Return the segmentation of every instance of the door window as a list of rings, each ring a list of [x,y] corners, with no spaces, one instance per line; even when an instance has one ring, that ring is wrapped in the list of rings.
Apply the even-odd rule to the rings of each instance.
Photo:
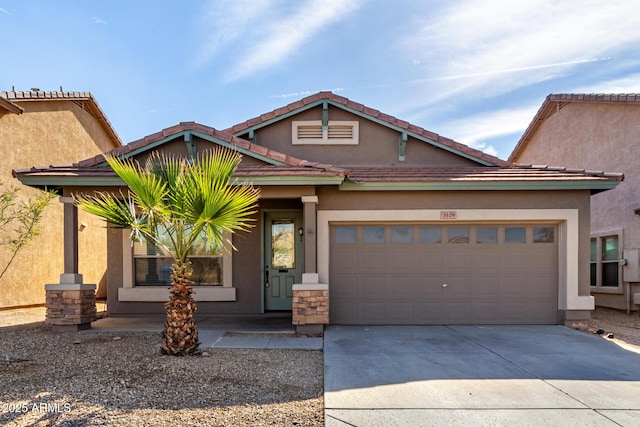
[[[271,237],[272,253],[272,265],[274,268],[289,269],[295,268],[295,223],[293,219],[274,219],[272,223]]]

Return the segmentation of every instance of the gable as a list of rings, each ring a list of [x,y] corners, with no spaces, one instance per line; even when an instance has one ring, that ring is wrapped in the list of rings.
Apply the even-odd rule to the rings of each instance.
[[[231,127],[225,131],[259,144],[277,147],[281,150],[309,157],[315,156],[343,166],[390,166],[417,165],[430,167],[455,166],[508,166],[508,162],[461,144],[432,132],[329,92],[321,92]],[[341,124],[357,123],[357,142],[353,141],[337,143],[324,137],[320,141],[317,126],[318,120],[327,134],[332,124]],[[312,135],[315,131],[318,144],[310,143],[308,133],[306,143],[296,143],[296,122],[314,124],[316,128],[308,130]],[[423,150],[424,146],[443,151]],[[413,152],[410,159],[407,154],[408,151]]]
[[[388,166],[392,165],[442,167],[463,166],[478,166],[477,162],[437,147],[411,136],[406,135],[406,141],[402,141],[403,133],[330,104],[325,110],[321,104],[264,127],[254,130],[253,135],[255,143],[296,157],[313,159],[320,162],[332,164],[346,168],[358,166]],[[323,114],[327,122],[325,138],[322,138],[322,130]]]
[[[640,115],[640,94],[551,94],[548,95],[509,156],[509,161],[517,163],[549,163],[549,158],[566,166],[583,165],[584,161],[576,163],[576,156],[588,154],[589,148],[606,145],[614,145],[616,140],[625,140],[624,135],[629,136],[628,141],[634,140],[631,136],[638,133],[637,129],[638,115]],[[619,147],[627,151],[630,147]]]

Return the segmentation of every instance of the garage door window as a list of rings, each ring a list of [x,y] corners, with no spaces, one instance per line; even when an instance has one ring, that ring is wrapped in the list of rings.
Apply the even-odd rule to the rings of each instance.
[[[554,243],[554,227],[533,227],[533,243]]]
[[[338,244],[356,244],[357,240],[356,227],[346,226],[335,227],[335,242]]]
[[[427,227],[420,227],[420,244],[426,244],[441,243],[441,228],[434,226]]]
[[[392,243],[397,244],[409,244],[413,243],[413,228],[409,227],[393,227],[391,237]]]
[[[519,243],[523,244],[526,243],[526,227],[505,227],[505,243]]]
[[[448,243],[469,243],[469,227],[448,227]]]
[[[498,239],[497,227],[478,227],[476,230],[476,243],[497,243]]]
[[[385,244],[385,227],[364,227],[363,232],[363,239],[364,243],[371,244]]]

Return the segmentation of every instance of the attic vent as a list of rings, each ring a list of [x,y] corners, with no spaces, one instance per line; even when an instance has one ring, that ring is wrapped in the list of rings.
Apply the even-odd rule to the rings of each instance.
[[[329,121],[327,130],[322,130],[322,121],[296,121],[292,122],[293,145],[358,145],[359,122],[355,121]]]
[[[297,139],[322,139],[323,135],[321,123],[317,125],[302,125],[297,127]]]

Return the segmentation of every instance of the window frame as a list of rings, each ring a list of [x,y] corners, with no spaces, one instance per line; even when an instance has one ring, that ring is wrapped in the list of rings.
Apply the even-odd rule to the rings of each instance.
[[[123,286],[118,289],[118,301],[127,301],[162,302],[168,301],[170,286],[163,285],[159,286],[135,286],[135,259],[133,253],[133,247],[130,237],[130,229],[122,229],[122,260]],[[224,250],[222,257],[222,285],[199,285],[193,287],[193,295],[196,301],[236,301],[236,289],[233,285],[233,258],[231,250]],[[224,233],[224,240],[231,241],[231,233]]]
[[[611,293],[620,294],[624,292],[623,283],[623,264],[620,262],[623,256],[623,235],[622,230],[617,230],[613,231],[594,233],[590,235],[590,243],[589,248],[591,248],[591,243],[594,239],[596,242],[596,261],[591,261],[591,249],[589,249],[590,281],[590,286],[591,292],[600,293]],[[613,263],[614,261],[618,266],[618,282],[617,286],[602,286],[603,266],[604,263]],[[618,242],[618,259],[615,261],[608,260],[604,262],[603,257],[602,248],[603,240],[611,237],[616,237]],[[594,263],[596,266],[596,286],[591,286],[591,267]]]

